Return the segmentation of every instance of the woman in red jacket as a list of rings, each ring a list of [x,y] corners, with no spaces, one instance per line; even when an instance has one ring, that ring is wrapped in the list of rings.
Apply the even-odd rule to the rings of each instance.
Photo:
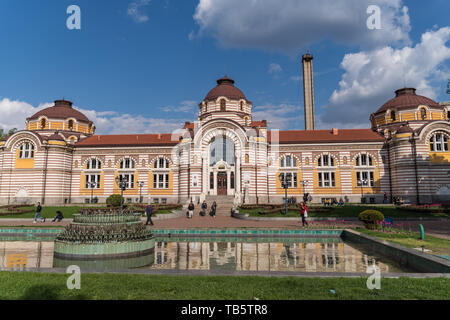
[[[308,221],[307,223],[306,219],[308,215],[308,209],[305,203],[306,202],[302,202],[301,209],[302,225],[304,227],[306,223],[306,226],[308,226]]]

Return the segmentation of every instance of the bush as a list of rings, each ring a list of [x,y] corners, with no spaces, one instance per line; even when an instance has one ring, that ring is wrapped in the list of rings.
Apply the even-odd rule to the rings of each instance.
[[[384,215],[379,211],[371,209],[363,211],[358,215],[358,219],[363,222],[366,228],[369,229],[375,229],[378,224],[382,221],[384,220]]]
[[[106,204],[109,206],[116,207],[120,206],[121,202],[121,196],[119,195],[110,195],[106,200]]]

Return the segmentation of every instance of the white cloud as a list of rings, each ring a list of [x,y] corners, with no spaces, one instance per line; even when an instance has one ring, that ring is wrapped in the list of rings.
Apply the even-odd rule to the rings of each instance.
[[[149,5],[150,1],[151,0],[136,0],[138,1],[131,2],[128,7],[127,14],[137,23],[142,23],[147,22],[149,18],[146,14],[142,13],[142,7]]]
[[[194,112],[196,111],[196,107],[198,104],[196,101],[188,100],[184,101],[182,101],[179,106],[173,107],[175,106],[165,106],[161,108],[160,109],[164,112],[170,112],[168,113],[176,112],[189,113]]]
[[[344,71],[338,89],[333,92],[325,109],[325,113],[320,118],[320,125],[328,128],[332,125],[338,127],[370,126],[369,118],[370,114],[377,111],[385,102],[394,97],[394,90],[407,86],[417,88],[417,94],[423,95],[433,99],[437,97],[436,90],[433,86],[433,82],[441,82],[449,76],[449,67],[445,64],[450,58],[450,47],[446,45],[450,38],[450,27],[447,27],[424,33],[421,38],[421,42],[413,47],[408,46],[397,49],[388,46],[374,50],[345,55],[341,63],[341,67]]]
[[[193,17],[200,28],[197,34],[202,35],[206,34],[211,35],[223,46],[253,48],[280,51],[297,54],[300,49],[327,39],[340,43],[354,45],[360,45],[365,48],[372,48],[390,44],[409,43],[410,22],[407,7],[403,6],[402,0],[281,0],[226,0],[200,0]],[[378,5],[381,10],[381,30],[368,30],[366,22],[368,18],[367,9],[369,5]]]
[[[296,128],[300,128],[303,123],[303,108],[298,105],[286,104],[274,105],[270,105],[256,106],[253,110],[252,115],[253,121],[267,120],[268,126],[271,130],[276,129],[284,130]]]
[[[269,66],[268,73],[272,75],[275,74],[281,73],[282,71],[282,69],[280,65],[276,63],[271,63]]]
[[[100,112],[90,109],[84,109],[73,107],[80,111],[88,117],[96,125],[96,134],[115,134],[138,133],[170,133],[183,127],[184,120],[176,119],[152,118],[148,118],[138,115],[122,114],[115,111],[104,111]],[[26,118],[31,116],[40,110],[55,105],[52,103],[45,103],[35,107],[28,103],[21,101],[14,101],[4,97],[0,102],[0,113],[2,116],[0,119],[0,128],[6,131],[13,128],[21,130],[25,129]]]

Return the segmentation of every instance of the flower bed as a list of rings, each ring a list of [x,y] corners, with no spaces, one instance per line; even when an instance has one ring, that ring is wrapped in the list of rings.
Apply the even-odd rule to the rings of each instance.
[[[1,206],[0,209],[0,216],[19,215],[31,212],[30,207],[32,206],[28,205],[8,205],[6,206]]]

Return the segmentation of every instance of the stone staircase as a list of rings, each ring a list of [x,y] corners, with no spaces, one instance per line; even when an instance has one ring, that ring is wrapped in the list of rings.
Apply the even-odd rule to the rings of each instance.
[[[217,205],[216,216],[227,216],[227,217],[231,216],[231,210],[233,206],[234,200],[234,196],[214,196],[208,195],[205,199],[208,205],[207,214],[209,214],[210,208],[215,200]]]

